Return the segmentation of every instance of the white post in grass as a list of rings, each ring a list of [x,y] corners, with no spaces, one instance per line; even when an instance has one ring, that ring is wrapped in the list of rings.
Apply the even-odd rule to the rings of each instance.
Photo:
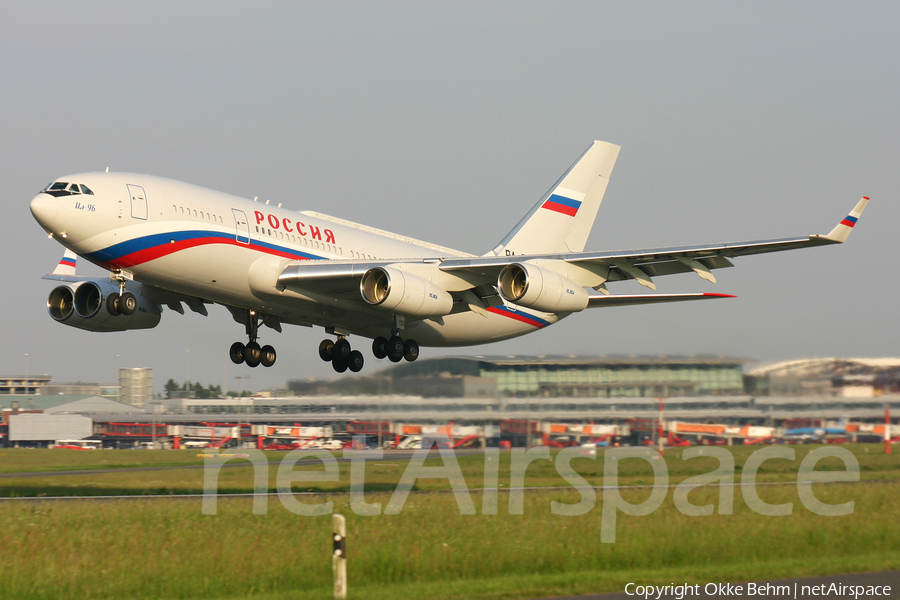
[[[334,598],[337,600],[344,600],[347,596],[346,536],[346,520],[344,516],[339,514],[333,514],[332,520],[333,558],[334,592]]]

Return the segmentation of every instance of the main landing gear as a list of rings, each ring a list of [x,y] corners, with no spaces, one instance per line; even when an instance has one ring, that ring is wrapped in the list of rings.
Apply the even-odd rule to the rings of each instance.
[[[240,342],[236,342],[232,344],[229,351],[229,355],[233,363],[238,364],[245,363],[250,367],[256,367],[261,364],[265,367],[270,367],[274,365],[277,357],[275,349],[270,345],[261,346],[257,343],[259,322],[255,311],[248,311],[246,326],[249,341],[246,345]]]
[[[357,350],[352,350],[350,343],[344,336],[339,336],[337,341],[333,342],[328,339],[323,340],[319,346],[319,355],[322,360],[327,362],[331,362],[334,369],[337,373],[342,373],[349,369],[352,372],[358,372],[364,367],[364,358],[361,352]]]
[[[319,344],[319,356],[323,361],[331,362],[335,371],[342,373],[349,369],[352,372],[358,372],[363,368],[364,360],[362,353],[357,350],[352,350],[350,343],[344,335],[339,335],[337,341],[333,342],[327,338]],[[411,362],[416,360],[419,355],[419,345],[414,339],[404,340],[399,336],[399,329],[393,329],[391,338],[378,337],[373,341],[372,350],[375,357],[379,359],[388,358],[393,362],[398,362],[404,359]]]
[[[391,338],[378,337],[373,340],[372,350],[376,358],[381,359],[386,357],[392,362],[398,362],[403,359],[405,359],[410,362],[415,361],[419,355],[419,347],[417,342],[411,339],[404,341],[399,335],[399,331],[393,330]]]

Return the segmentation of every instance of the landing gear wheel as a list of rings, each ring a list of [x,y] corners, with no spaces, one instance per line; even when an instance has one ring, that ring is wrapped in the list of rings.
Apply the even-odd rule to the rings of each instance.
[[[235,342],[230,348],[229,352],[229,356],[231,360],[234,364],[240,364],[244,362],[244,351],[245,347],[243,343],[239,342]]]
[[[246,364],[251,367],[256,367],[260,364],[261,356],[261,349],[257,342],[250,342],[244,347],[243,356]]]
[[[331,340],[325,339],[320,343],[319,348],[319,355],[322,360],[328,362],[332,360],[333,351],[334,344]]]
[[[351,344],[344,338],[340,338],[335,343],[332,349],[332,355],[334,359],[338,359],[342,362],[346,363],[351,353]]]
[[[361,352],[357,350],[352,350],[347,360],[346,364],[350,371],[355,373],[361,371],[364,365],[364,358]]]
[[[412,362],[418,358],[419,354],[419,346],[415,340],[409,339],[404,344],[404,349],[403,356],[407,361]]]
[[[403,339],[398,336],[393,336],[388,340],[386,349],[387,351],[387,356],[391,362],[398,362],[403,359],[404,349]]]
[[[277,358],[275,349],[270,345],[266,345],[261,348],[261,352],[260,363],[265,367],[269,367],[273,366]]]
[[[345,362],[337,359],[332,359],[332,365],[335,371],[339,373],[342,373],[346,371],[349,365]]]
[[[119,315],[120,313],[118,304],[120,295],[116,292],[111,294],[107,297],[106,304],[107,311],[113,316]]]
[[[119,297],[117,304],[118,308],[121,314],[126,315],[130,315],[134,313],[137,307],[137,301],[135,296],[130,292],[126,292]]]
[[[378,359],[384,359],[387,355],[387,347],[388,341],[383,337],[378,336],[373,340],[372,351],[374,356]]]

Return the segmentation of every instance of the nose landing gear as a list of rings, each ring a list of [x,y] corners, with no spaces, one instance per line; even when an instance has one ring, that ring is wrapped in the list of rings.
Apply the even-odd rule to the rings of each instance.
[[[133,314],[137,308],[137,300],[134,294],[126,291],[126,279],[118,270],[110,275],[110,279],[116,282],[119,287],[119,292],[110,294],[107,298],[106,303],[106,307],[108,311],[112,316]]]

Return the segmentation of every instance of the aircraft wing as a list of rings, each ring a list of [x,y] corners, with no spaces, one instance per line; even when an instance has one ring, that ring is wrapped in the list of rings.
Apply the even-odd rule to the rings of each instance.
[[[692,246],[606,252],[588,252],[559,254],[432,258],[365,261],[306,261],[288,264],[277,276],[277,288],[293,290],[314,302],[336,302],[335,308],[351,310],[364,304],[360,296],[361,278],[370,270],[378,267],[399,269],[428,280],[454,296],[455,302],[460,302],[477,312],[487,306],[486,298],[497,294],[495,286],[504,267],[516,263],[531,262],[548,267],[587,288],[593,288],[600,293],[589,293],[587,307],[607,307],[732,297],[724,294],[682,294],[610,295],[605,285],[608,281],[635,280],[643,286],[656,290],[653,277],[674,274],[695,272],[703,279],[716,283],[711,270],[733,266],[731,259],[736,257],[841,243],[846,240],[870,199],[862,198],[845,218],[827,234],[802,237]]]
[[[452,259],[442,261],[440,268],[445,271],[465,271],[488,278],[497,276],[502,268],[513,263],[535,260],[562,261],[574,267],[580,267],[596,276],[597,284],[589,287],[598,287],[607,281],[618,281],[632,279],[651,289],[656,289],[652,277],[694,271],[702,278],[715,283],[715,278],[710,270],[734,266],[729,259],[743,256],[841,243],[846,240],[870,199],[864,196],[846,218],[825,235],[812,235],[804,237],[692,246],[603,252],[590,252],[535,256],[531,255]]]

